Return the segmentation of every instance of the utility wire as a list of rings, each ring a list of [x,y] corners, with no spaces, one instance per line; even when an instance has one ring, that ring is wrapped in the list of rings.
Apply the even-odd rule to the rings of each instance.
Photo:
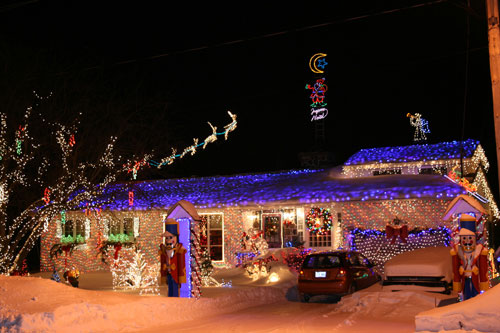
[[[469,62],[470,35],[470,0],[467,0],[466,21],[466,39],[465,62],[465,66],[464,89],[464,97],[463,104],[462,121],[460,141],[460,159],[461,173],[462,177],[464,176],[463,159],[463,143],[465,132],[465,123],[467,107],[468,87]]]
[[[201,51],[213,48],[217,48],[263,39],[299,32],[326,27],[326,26],[347,23],[399,12],[422,7],[434,5],[441,3],[448,2],[448,0],[435,0],[418,4],[392,9],[382,11],[343,19],[336,20],[314,25],[311,25],[299,28],[285,30],[258,36],[224,42],[212,45],[208,45],[160,54],[142,58],[138,58],[120,61],[106,66],[113,67],[139,62],[157,59],[165,57]],[[98,65],[81,69],[81,71],[86,71],[103,68],[105,65]],[[65,71],[56,73],[55,76],[59,76],[71,73],[70,71]]]
[[[19,7],[34,3],[38,2],[38,0],[25,0],[27,1],[12,2],[14,3],[7,4],[0,7],[0,13],[8,11]]]

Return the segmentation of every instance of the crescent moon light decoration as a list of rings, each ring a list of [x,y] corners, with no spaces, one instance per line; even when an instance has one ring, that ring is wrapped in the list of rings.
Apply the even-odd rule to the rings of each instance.
[[[327,103],[325,94],[328,89],[327,85],[325,83],[325,77],[319,77],[316,75],[316,81],[312,84],[306,84],[305,88],[311,91],[310,97],[312,101],[311,108],[311,121],[315,121],[323,119],[328,115]],[[325,53],[316,53],[310,58],[309,63],[309,67],[312,72],[316,74],[322,74],[324,73],[325,68],[328,64],[325,57],[328,55]]]
[[[311,57],[309,62],[309,66],[312,72],[315,73],[320,74],[325,72],[322,70],[328,64],[325,59],[321,59],[327,56],[327,54],[323,53],[316,53]],[[321,68],[323,68],[322,69],[318,69]]]

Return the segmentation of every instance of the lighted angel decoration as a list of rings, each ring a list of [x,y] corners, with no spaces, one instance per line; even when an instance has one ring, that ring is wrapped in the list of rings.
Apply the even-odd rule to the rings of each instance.
[[[208,123],[212,129],[213,133],[205,139],[204,146],[203,144],[203,148],[204,150],[208,143],[211,143],[217,140],[217,127],[214,127],[209,121]]]
[[[415,127],[414,137],[414,141],[425,141],[428,139],[427,138],[425,134],[431,133],[428,127],[428,121],[425,119],[421,118],[421,114],[417,113],[414,114],[416,115],[411,115],[409,112],[406,116],[410,118],[410,124],[414,127]]]

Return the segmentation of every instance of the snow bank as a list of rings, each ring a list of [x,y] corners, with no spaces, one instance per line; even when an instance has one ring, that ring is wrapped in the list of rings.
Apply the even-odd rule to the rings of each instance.
[[[207,288],[207,293],[213,296],[198,299],[170,298],[163,296],[141,296],[119,292],[86,290],[45,279],[32,277],[0,276],[0,332],[65,332],[69,331],[80,332],[103,332],[120,331],[127,332],[201,318],[217,314],[226,313],[273,302],[284,300],[292,278],[280,267],[276,267],[275,271],[283,275],[284,279],[273,284],[263,280],[259,281],[243,280],[247,285],[235,286],[231,288]],[[234,271],[227,272],[227,278],[242,278],[242,272]]]
[[[435,296],[425,293],[408,291],[392,292],[359,291],[351,295],[351,297],[343,297],[336,308],[332,313],[353,313],[349,320],[371,318],[398,320],[402,321],[413,317],[418,313],[435,307],[439,301]]]
[[[453,304],[420,313],[415,318],[416,332],[437,332],[459,330],[465,330],[470,331],[477,330],[477,332],[500,332],[500,317],[499,313],[500,303],[500,284],[482,294],[463,302]]]

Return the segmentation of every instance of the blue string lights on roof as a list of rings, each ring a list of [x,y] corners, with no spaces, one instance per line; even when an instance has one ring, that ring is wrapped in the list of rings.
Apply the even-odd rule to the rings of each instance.
[[[311,204],[332,202],[426,198],[436,199],[453,198],[460,194],[465,193],[464,189],[440,176],[427,176],[424,182],[420,177],[397,176],[390,179],[385,178],[373,177],[362,182],[352,179],[341,178],[337,179],[329,178],[327,170],[312,170],[306,169],[282,172],[226,176],[191,178],[158,180],[129,183],[118,183],[106,187],[104,195],[98,198],[102,205],[103,209],[126,210],[132,209],[137,210],[156,208],[167,208],[182,199],[192,202],[198,209],[211,208],[236,207],[253,205],[258,206],[280,202],[286,202],[290,204]],[[132,189],[135,193],[133,206],[129,206],[128,193]],[[99,203],[89,203],[93,207]],[[83,210],[86,203],[82,203]]]
[[[403,162],[430,161],[444,159],[459,159],[461,156],[461,149],[463,149],[463,158],[471,158],[480,142],[476,140],[469,139],[461,142],[459,141],[444,142],[435,144],[419,144],[407,146],[390,147],[362,149],[348,159],[344,165],[354,165],[372,163],[392,163]]]

